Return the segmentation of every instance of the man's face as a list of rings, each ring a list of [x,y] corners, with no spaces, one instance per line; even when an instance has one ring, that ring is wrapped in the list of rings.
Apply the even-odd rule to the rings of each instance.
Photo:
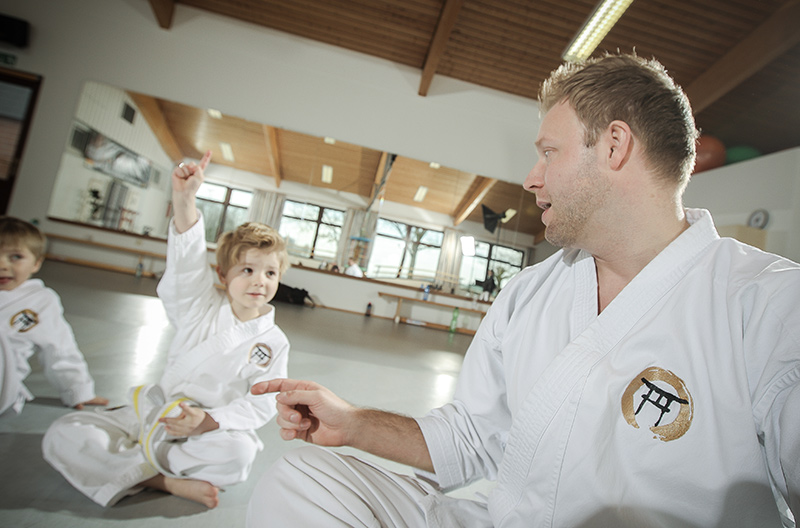
[[[19,244],[0,247],[0,291],[9,291],[13,290],[29,279],[32,275],[38,271],[41,265],[41,259],[37,260],[32,252],[26,247]]]
[[[601,210],[608,196],[610,181],[598,168],[599,161],[596,146],[589,148],[584,145],[584,128],[568,103],[564,102],[552,108],[544,117],[536,143],[539,159],[524,182],[524,188],[536,194],[538,206],[543,209],[542,220],[546,227],[545,238],[554,245],[561,247],[582,247],[594,234],[594,218],[597,211]]]

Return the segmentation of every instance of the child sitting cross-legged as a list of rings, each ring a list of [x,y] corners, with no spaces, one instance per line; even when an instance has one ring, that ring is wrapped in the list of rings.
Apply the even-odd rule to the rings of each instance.
[[[247,223],[219,237],[217,252],[217,274],[225,289],[224,294],[215,287],[212,271],[207,261],[204,222],[194,203],[211,155],[209,151],[199,163],[180,164],[172,173],[174,214],[169,231],[166,270],[157,290],[176,332],[160,382],[131,389],[130,405],[101,412],[76,412],[57,419],[48,430],[43,441],[44,458],[74,486],[103,507],[112,505],[123,497],[149,487],[190,499],[212,508],[218,505],[220,488],[246,480],[257,453],[264,447],[255,432],[275,415],[275,402],[248,394],[250,386],[257,382],[287,375],[289,341],[274,321],[274,308],[268,304],[276,292],[281,275],[289,266],[284,240],[265,224]]]

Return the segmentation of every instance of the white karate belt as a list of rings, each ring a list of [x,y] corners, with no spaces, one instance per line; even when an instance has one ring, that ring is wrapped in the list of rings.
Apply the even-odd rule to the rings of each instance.
[[[132,388],[132,398],[134,409],[139,420],[139,442],[148,461],[160,474],[176,478],[185,478],[184,476],[171,472],[168,468],[167,453],[171,445],[186,440],[168,436],[165,424],[159,421],[160,418],[180,416],[182,410],[179,403],[185,402],[194,403],[189,398],[181,398],[166,403],[164,393],[158,385],[143,385]]]

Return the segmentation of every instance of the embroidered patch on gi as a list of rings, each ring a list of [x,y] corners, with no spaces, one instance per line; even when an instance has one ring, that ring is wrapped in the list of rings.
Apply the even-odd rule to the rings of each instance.
[[[251,363],[263,368],[268,366],[272,359],[272,351],[270,347],[263,343],[257,343],[250,349],[248,357],[248,363]]]
[[[693,419],[693,400],[684,382],[671,371],[657,367],[650,367],[638,374],[628,385],[621,399],[622,414],[629,425],[639,429],[637,419],[651,423],[650,430],[655,434],[654,438],[667,442],[680,438],[688,431]]]
[[[10,322],[10,326],[20,333],[26,332],[35,327],[39,322],[38,314],[30,309],[25,309],[12,316]]]

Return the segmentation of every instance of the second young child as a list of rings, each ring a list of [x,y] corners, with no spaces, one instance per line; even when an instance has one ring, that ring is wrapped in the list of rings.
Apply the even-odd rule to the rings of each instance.
[[[29,361],[36,354],[41,363],[47,380],[57,388],[61,400],[66,406],[81,409],[85,405],[106,405],[109,400],[95,395],[95,385],[83,355],[79,349],[71,327],[65,319],[59,296],[39,279],[31,278],[40,268],[43,261],[46,242],[45,236],[35,225],[17,218],[5,216],[0,218],[0,408],[0,413],[21,413],[26,402],[33,399],[33,395],[23,383],[31,372]]]
[[[57,420],[48,430],[43,441],[44,458],[74,486],[103,507],[112,505],[123,497],[149,487],[190,499],[212,508],[218,505],[220,488],[246,480],[258,451],[264,448],[255,431],[275,416],[275,401],[263,401],[249,394],[249,387],[258,381],[287,376],[289,341],[274,321],[274,308],[267,303],[274,297],[282,273],[289,267],[284,241],[274,230],[264,224],[246,223],[220,237],[217,250],[217,273],[226,293],[217,290],[207,258],[204,222],[194,203],[211,155],[209,151],[199,163],[180,164],[172,173],[174,214],[168,235],[167,268],[157,290],[176,333],[168,354],[166,368],[158,384],[132,388],[131,405],[99,413],[73,413]]]

